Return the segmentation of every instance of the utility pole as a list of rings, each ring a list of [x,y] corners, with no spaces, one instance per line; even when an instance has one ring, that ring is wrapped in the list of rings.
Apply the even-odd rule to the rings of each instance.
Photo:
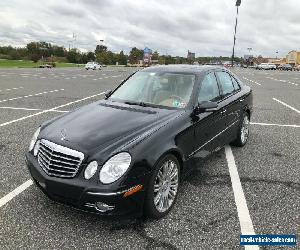
[[[236,3],[236,5],[235,5],[237,8],[236,20],[235,24],[234,37],[233,49],[232,54],[232,60],[231,65],[233,68],[234,58],[235,49],[236,37],[237,24],[238,16],[238,9],[241,4],[241,0],[237,0]]]

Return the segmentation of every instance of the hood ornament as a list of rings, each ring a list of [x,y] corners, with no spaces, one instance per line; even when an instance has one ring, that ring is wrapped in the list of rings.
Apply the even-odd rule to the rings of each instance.
[[[62,129],[61,132],[61,140],[64,141],[65,140],[67,135],[66,134],[66,129]]]

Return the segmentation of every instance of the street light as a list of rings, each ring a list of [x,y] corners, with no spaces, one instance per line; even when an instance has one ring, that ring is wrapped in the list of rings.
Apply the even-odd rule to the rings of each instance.
[[[235,50],[236,34],[237,24],[238,12],[238,8],[241,4],[241,0],[237,0],[236,3],[236,5],[235,5],[237,8],[236,20],[235,24],[234,39],[233,47],[232,58],[232,66],[233,68],[234,54]]]

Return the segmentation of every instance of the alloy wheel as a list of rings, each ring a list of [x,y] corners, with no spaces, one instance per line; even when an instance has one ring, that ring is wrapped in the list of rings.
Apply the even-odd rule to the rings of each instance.
[[[250,124],[248,116],[245,116],[243,120],[243,123],[241,129],[241,141],[244,145],[248,139],[249,135],[249,124]]]
[[[178,189],[179,180],[178,175],[178,168],[177,164],[173,161],[171,160],[167,160],[167,161],[163,163],[157,174],[154,184],[154,204],[157,210],[162,213],[167,211],[171,206],[175,200]]]

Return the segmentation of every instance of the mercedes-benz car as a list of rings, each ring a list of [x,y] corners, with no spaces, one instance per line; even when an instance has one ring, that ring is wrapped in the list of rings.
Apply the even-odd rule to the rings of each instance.
[[[252,91],[234,74],[222,67],[210,66],[175,65],[151,67],[138,71],[125,80],[114,90],[105,92],[105,98],[53,119],[42,124],[33,135],[26,157],[27,166],[36,185],[51,199],[83,210],[105,215],[113,215],[118,216],[129,215],[159,218],[167,214],[175,204],[181,182],[185,178],[193,171],[196,161],[201,161],[228,143],[232,143],[238,146],[244,146],[249,139],[249,123],[252,111]]]

